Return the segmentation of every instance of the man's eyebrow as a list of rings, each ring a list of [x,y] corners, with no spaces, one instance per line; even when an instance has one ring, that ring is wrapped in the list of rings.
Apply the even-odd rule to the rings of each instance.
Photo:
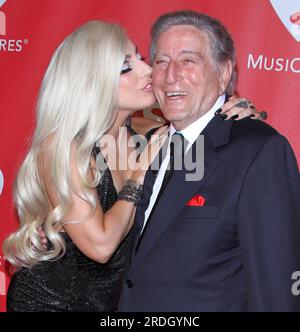
[[[167,54],[159,52],[156,52],[154,56],[154,57],[161,56],[169,57]]]
[[[179,55],[186,54],[194,54],[200,57],[202,57],[202,54],[199,52],[191,50],[184,50],[180,52]]]
[[[178,56],[185,55],[185,54],[189,54],[196,55],[200,57],[203,57],[201,53],[196,51],[190,50],[181,50],[183,51],[179,52]],[[155,57],[160,56],[166,57],[170,58],[170,56],[165,53],[156,52]]]

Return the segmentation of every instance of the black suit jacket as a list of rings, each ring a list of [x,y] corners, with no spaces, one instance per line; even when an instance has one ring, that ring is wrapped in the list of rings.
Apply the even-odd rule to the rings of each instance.
[[[204,153],[205,159],[204,178],[199,181],[185,181],[185,170],[175,172],[153,213],[137,252],[135,249],[154,181],[153,173],[148,170],[144,185],[145,194],[137,210],[132,245],[124,280],[119,309],[121,311],[300,311],[300,297],[292,294],[292,273],[300,269],[300,176],[295,156],[287,140],[272,128],[263,122],[246,119],[236,122],[230,121],[224,122],[216,115],[203,132],[205,142]],[[187,202],[197,193],[206,199],[204,206],[186,206]],[[189,153],[195,153],[195,143]]]

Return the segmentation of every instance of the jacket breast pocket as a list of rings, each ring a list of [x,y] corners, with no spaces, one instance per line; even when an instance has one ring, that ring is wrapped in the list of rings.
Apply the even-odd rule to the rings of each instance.
[[[219,215],[221,208],[220,206],[185,206],[177,216],[177,218],[190,218],[195,219],[202,218],[211,219],[215,218]]]

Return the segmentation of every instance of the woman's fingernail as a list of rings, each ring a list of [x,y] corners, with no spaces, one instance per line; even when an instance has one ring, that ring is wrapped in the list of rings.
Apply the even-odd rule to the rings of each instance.
[[[251,114],[250,117],[253,118],[255,117],[255,114]]]
[[[222,120],[224,120],[229,116],[227,114],[223,114],[220,116]]]
[[[214,114],[217,115],[221,113],[222,109],[221,108],[217,110]]]
[[[237,115],[233,115],[231,118],[231,120],[234,120],[238,118],[240,116],[236,114]]]

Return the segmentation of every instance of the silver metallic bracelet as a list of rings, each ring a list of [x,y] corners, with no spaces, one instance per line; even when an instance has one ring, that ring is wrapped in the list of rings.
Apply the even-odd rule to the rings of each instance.
[[[121,190],[118,195],[118,200],[124,200],[129,202],[133,202],[136,207],[139,201],[140,201],[143,189],[143,185],[142,185],[138,182],[128,179],[125,184]]]

